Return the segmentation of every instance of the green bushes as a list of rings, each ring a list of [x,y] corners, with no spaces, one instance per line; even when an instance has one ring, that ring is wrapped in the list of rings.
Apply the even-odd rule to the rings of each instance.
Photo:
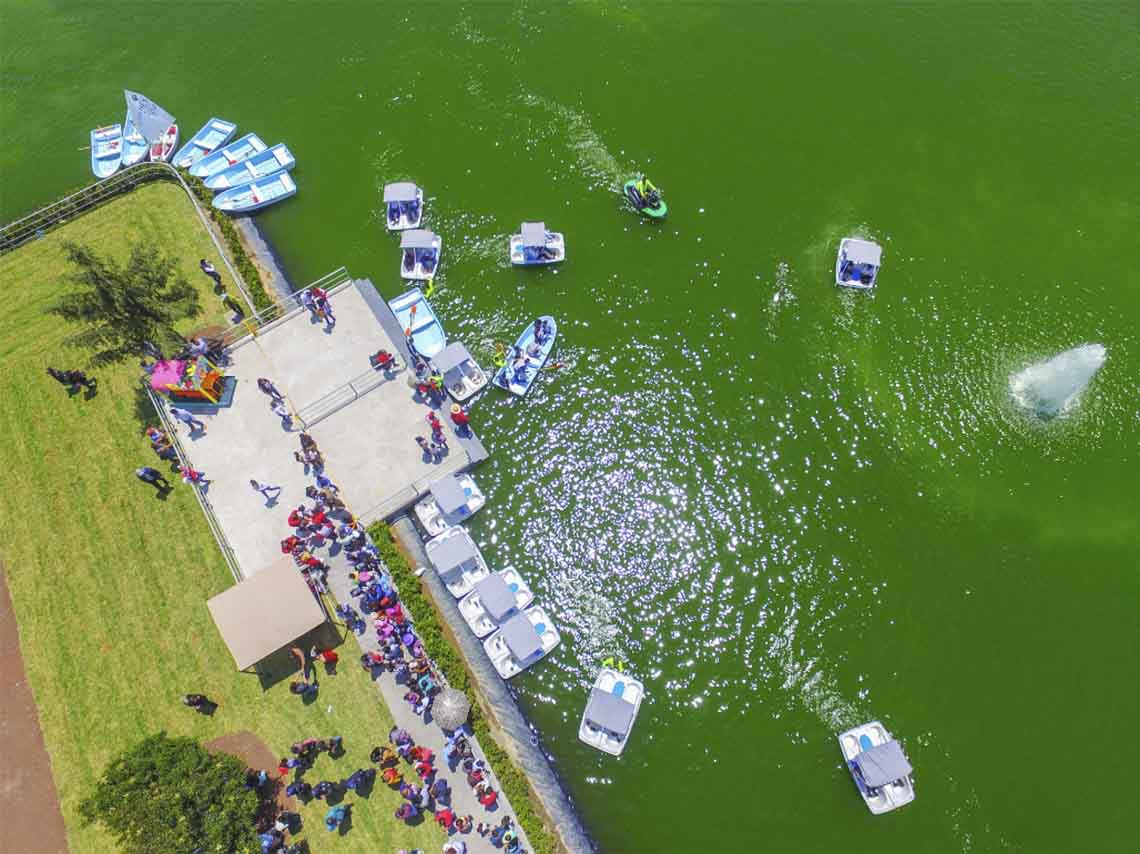
[[[499,780],[501,788],[514,809],[519,823],[525,831],[535,854],[553,854],[557,845],[537,812],[527,779],[494,738],[480,708],[465,664],[453,645],[447,641],[433,606],[423,592],[420,581],[395,543],[386,523],[379,522],[369,527],[368,531],[391,575],[398,590],[403,607],[413,620],[417,634],[427,653],[452,687],[465,693],[471,704],[470,720],[475,734]]]
[[[239,275],[245,283],[257,310],[261,311],[272,306],[273,301],[264,288],[259,272],[246,252],[240,240],[237,230],[229,217],[212,206],[213,192],[197,177],[186,174],[184,180],[221,232],[231,258]]]

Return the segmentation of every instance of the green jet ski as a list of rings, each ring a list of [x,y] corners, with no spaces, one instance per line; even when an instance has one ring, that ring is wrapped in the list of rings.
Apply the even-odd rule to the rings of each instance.
[[[664,219],[667,212],[667,207],[662,194],[647,178],[643,177],[628,180],[623,186],[624,194],[637,211],[643,215],[652,219]]]

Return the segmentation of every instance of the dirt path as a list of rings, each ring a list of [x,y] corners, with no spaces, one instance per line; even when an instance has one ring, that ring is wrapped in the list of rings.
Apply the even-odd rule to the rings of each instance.
[[[285,795],[285,789],[277,777],[278,759],[264,742],[256,734],[249,731],[239,731],[224,735],[204,743],[204,748],[213,753],[225,753],[239,758],[251,769],[268,771],[270,778],[269,784],[260,790],[263,799],[263,806],[257,816],[272,821],[280,811],[285,809],[296,810],[293,799]]]
[[[0,658],[0,741],[6,745],[5,773],[0,778],[0,800],[5,806],[3,819],[0,823],[0,852],[43,852],[47,854],[66,854],[68,847],[65,827],[51,771],[50,761],[40,728],[37,709],[20,654],[18,629],[4,570],[0,564],[0,648],[5,652]]]

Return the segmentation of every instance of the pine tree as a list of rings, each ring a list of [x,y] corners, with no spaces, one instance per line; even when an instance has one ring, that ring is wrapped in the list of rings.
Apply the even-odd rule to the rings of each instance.
[[[91,794],[80,803],[79,811],[84,823],[98,822],[115,838],[124,854],[149,854],[153,852],[246,852],[254,854],[260,849],[253,821],[258,805],[258,794],[245,787],[245,765],[233,756],[210,754],[191,738],[169,737],[161,731],[136,744],[111,761]]]
[[[174,325],[177,321],[195,316],[199,309],[197,292],[175,269],[175,261],[150,244],[135,245],[125,266],[112,258],[99,255],[89,247],[68,243],[63,246],[67,257],[76,269],[67,279],[76,289],[62,297],[47,310],[86,327],[68,339],[69,344],[93,351],[92,364],[98,367],[141,355],[144,342],[150,341],[164,350],[177,348],[183,342]]]

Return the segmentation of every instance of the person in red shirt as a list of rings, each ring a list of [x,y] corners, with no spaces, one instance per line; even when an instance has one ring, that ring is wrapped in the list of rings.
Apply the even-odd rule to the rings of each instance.
[[[461,406],[457,402],[451,406],[451,418],[454,424],[458,427],[463,428],[469,426],[469,416],[463,411]]]
[[[455,821],[455,817],[453,812],[450,808],[446,808],[439,810],[435,813],[435,819],[440,826],[450,831]]]
[[[497,793],[488,786],[480,784],[476,791],[477,796],[479,801],[485,808],[489,809],[495,805],[497,800]]]

